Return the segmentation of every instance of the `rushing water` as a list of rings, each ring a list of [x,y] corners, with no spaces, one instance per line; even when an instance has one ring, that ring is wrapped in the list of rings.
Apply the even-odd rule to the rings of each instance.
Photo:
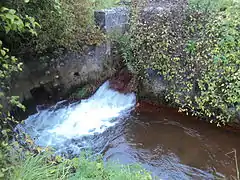
[[[124,118],[134,108],[136,101],[135,93],[122,94],[109,88],[109,82],[107,81],[101,86],[93,96],[80,102],[68,105],[64,105],[64,101],[58,103],[53,107],[44,110],[40,110],[35,114],[29,117],[24,123],[17,126],[17,129],[21,132],[28,133],[37,145],[47,147],[47,146],[54,147],[59,152],[70,152],[73,154],[78,154],[81,149],[91,146],[85,137],[93,137],[97,136],[116,124]]]
[[[18,131],[27,133],[34,139],[36,144],[42,146],[51,146],[55,148],[58,153],[80,154],[81,149],[92,148],[94,152],[103,154],[105,160],[116,160],[122,163],[139,163],[149,170],[155,175],[165,180],[184,180],[192,179],[197,180],[205,179],[207,180],[225,177],[230,178],[231,175],[235,176],[236,172],[233,156],[227,156],[226,153],[230,152],[234,148],[240,152],[239,134],[223,130],[216,127],[179,113],[174,109],[163,107],[150,106],[142,103],[134,110],[136,102],[136,98],[133,93],[123,94],[117,92],[109,88],[109,82],[105,82],[93,96],[86,100],[72,104],[61,102],[50,108],[43,110],[39,110],[37,114],[32,115],[22,124],[16,128]]]

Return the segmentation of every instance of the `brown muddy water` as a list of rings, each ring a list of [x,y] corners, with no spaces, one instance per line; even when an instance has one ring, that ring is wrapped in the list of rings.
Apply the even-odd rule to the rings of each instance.
[[[118,161],[123,164],[134,163],[140,164],[159,179],[168,180],[193,180],[231,179],[236,176],[236,168],[234,154],[226,154],[236,149],[238,157],[238,162],[240,162],[240,133],[227,130],[224,128],[217,128],[215,124],[210,124],[192,117],[177,112],[177,110],[172,108],[151,105],[143,102],[137,104],[135,110],[135,98],[133,95],[123,96],[112,91],[100,88],[96,94],[87,100],[71,104],[64,102],[59,102],[55,106],[45,109],[38,109],[38,113],[34,112],[25,120],[24,124],[16,126],[16,133],[27,132],[32,137],[39,146],[52,146],[57,148],[56,152],[74,155],[78,155],[82,149],[90,149],[103,155],[105,161],[111,160]],[[118,108],[127,105],[133,108],[130,114],[116,116],[116,111],[118,114]],[[113,120],[104,121],[98,119],[109,119],[109,117],[116,117],[117,124],[111,121]]]
[[[226,154],[236,149],[239,154],[238,161],[240,161],[240,134],[238,133],[225,130],[196,119],[177,112],[177,110],[171,108],[150,106],[145,104],[144,107],[140,107],[125,123],[122,128],[115,127],[115,134],[118,134],[108,145],[104,153],[105,160],[116,160],[122,163],[141,163],[146,169],[151,171],[154,175],[162,179],[173,180],[185,180],[192,179],[196,180],[225,179],[231,179],[232,176],[236,176],[236,168],[233,154],[227,155]]]

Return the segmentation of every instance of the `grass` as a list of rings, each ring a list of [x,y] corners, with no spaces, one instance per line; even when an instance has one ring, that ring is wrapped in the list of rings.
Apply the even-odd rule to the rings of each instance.
[[[58,161],[49,154],[39,154],[35,156],[32,155],[26,158],[19,161],[13,162],[14,167],[7,179],[12,180],[74,180],[141,180],[151,180],[152,178],[150,174],[139,166],[137,165],[121,165],[117,163],[104,163],[101,157],[93,160],[88,160],[85,155],[79,158],[69,159],[62,159]]]
[[[57,165],[52,164],[48,162],[47,163],[48,157],[47,155],[38,155],[36,156],[32,156],[28,157],[24,160],[21,161],[16,164],[16,162],[15,161],[15,166],[13,170],[10,174],[9,180],[13,180],[47,180],[66,179],[66,178],[69,173],[70,165],[64,162]]]
[[[104,165],[103,161],[100,159],[94,161],[90,161],[84,158],[80,158],[80,165],[75,174],[74,174],[68,179],[71,180],[90,180],[88,179],[95,180],[145,180],[150,180],[152,179],[151,174],[144,170],[139,166],[137,165],[122,165],[115,163],[107,163]]]

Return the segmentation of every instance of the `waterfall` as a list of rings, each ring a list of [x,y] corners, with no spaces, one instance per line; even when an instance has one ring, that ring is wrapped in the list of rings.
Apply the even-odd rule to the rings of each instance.
[[[72,147],[70,151],[75,151],[76,146],[72,145],[69,145],[70,140],[75,139],[79,139],[83,137],[91,136],[103,133],[105,131],[109,128],[117,124],[122,118],[127,116],[134,107],[136,103],[136,97],[134,93],[130,93],[124,94],[118,92],[114,90],[109,87],[109,81],[106,81],[96,92],[96,93],[89,98],[73,104],[66,105],[62,102],[57,103],[56,105],[50,108],[43,110],[38,110],[38,113],[30,116],[25,120],[23,124],[19,124],[16,128],[18,131],[23,132],[27,134],[34,140],[35,144],[42,147],[46,147],[50,146],[60,151],[63,146],[67,146]]]

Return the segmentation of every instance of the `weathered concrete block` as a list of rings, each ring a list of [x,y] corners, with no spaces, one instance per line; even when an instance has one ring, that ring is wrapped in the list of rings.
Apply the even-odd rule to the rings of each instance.
[[[40,86],[45,88],[52,95],[51,88],[52,87],[59,90],[58,94],[63,95],[72,88],[80,85],[89,83],[93,81],[102,81],[109,77],[113,75],[118,68],[120,61],[118,57],[112,54],[112,45],[110,41],[108,41],[97,46],[91,46],[87,47],[83,54],[75,52],[69,52],[64,54],[58,58],[54,60],[53,66],[46,65],[46,68],[41,68],[37,66],[38,61],[31,64],[27,64],[23,71],[19,76],[15,83],[13,83],[11,90],[11,94],[19,96],[21,101],[32,98],[31,90],[39,88]],[[126,26],[129,20],[129,10],[123,6],[116,8],[101,10],[95,12],[95,19],[96,23],[105,33],[109,33],[116,30],[122,32],[126,31]],[[36,71],[34,68],[31,67],[36,67]]]
[[[107,9],[103,10],[99,10],[95,11],[95,19],[96,25],[98,25],[105,33],[109,33],[115,31],[121,32],[122,33],[126,31],[127,30],[127,26],[129,22],[129,14],[130,12],[128,8],[124,7],[117,7],[115,8]]]

